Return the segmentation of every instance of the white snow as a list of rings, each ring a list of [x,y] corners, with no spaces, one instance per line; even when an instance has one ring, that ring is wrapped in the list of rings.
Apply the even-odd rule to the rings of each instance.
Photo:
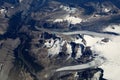
[[[52,47],[53,43],[54,45],[54,40],[52,39],[49,40],[44,43],[44,44],[47,48]]]
[[[108,42],[104,42],[101,40],[105,38],[103,37],[104,38],[100,37],[96,37],[88,35],[84,35],[83,37],[86,41],[86,46],[90,46],[92,51],[98,54],[100,55],[98,56],[101,56],[107,59],[105,63],[100,66],[100,69],[101,67],[104,71],[104,75],[103,77],[109,80],[119,80],[120,70],[120,36],[109,37],[109,41]],[[75,41],[78,43],[81,43],[81,40],[79,39]]]
[[[86,31],[82,30],[83,31],[76,31],[64,32],[63,32],[59,34],[68,35],[77,35],[75,34],[88,35],[95,36],[103,38],[103,37],[106,38],[114,37],[115,35],[108,34],[95,32],[90,31]]]
[[[69,53],[71,56],[72,51],[72,48],[70,44],[68,42],[66,46],[67,47],[67,51],[66,51],[68,55]]]
[[[78,17],[68,15],[63,18],[59,18],[54,20],[54,22],[59,22],[68,21],[68,23],[75,24],[83,22],[82,21],[82,19]]]
[[[67,47],[66,53],[69,54],[68,58],[65,60],[67,60],[71,57],[72,51],[72,46],[68,43],[67,42],[66,49]]]
[[[81,57],[82,53],[81,50],[82,52],[80,45],[77,51],[76,57],[75,58],[77,59]],[[75,42],[77,44],[83,44],[84,45],[81,38],[76,38],[72,41]]]
[[[15,6],[11,6],[12,10],[14,7]]]
[[[98,58],[97,58],[92,61],[85,64],[76,65],[72,66],[68,66],[56,69],[56,72],[63,71],[69,71],[73,70],[74,71],[79,70],[83,70],[89,68],[91,68],[99,66],[103,63],[104,63],[104,59],[103,61],[100,57]]]
[[[112,32],[120,34],[120,25],[109,25],[108,27],[103,30],[104,31],[108,32]]]
[[[88,35],[84,35],[83,37],[86,41],[86,46],[90,46],[93,52],[94,52],[107,59],[107,61],[102,65],[99,67],[102,68],[104,71],[104,75],[103,77],[109,80],[119,80],[119,77],[118,77],[120,73],[120,50],[119,52],[120,48],[120,36],[118,36],[110,37],[108,42],[104,42],[101,40],[105,38],[100,37],[96,37]],[[75,42],[80,43],[81,43],[81,39],[76,39]]]
[[[23,0],[19,0],[20,4]]]
[[[101,66],[100,66],[104,71],[104,76],[103,77],[109,80],[119,80],[120,70],[120,50],[119,52],[120,48],[120,36],[117,36],[113,38],[108,42],[107,43],[101,42],[97,43],[94,45],[93,45],[91,49],[97,53],[99,53],[99,54],[107,59],[106,63],[105,63]]]
[[[105,8],[104,11],[106,12],[108,12],[112,9],[108,8]]]
[[[59,53],[61,50],[60,40],[57,39],[54,43],[54,45],[50,48],[48,50],[48,54],[53,56],[57,54],[59,54]]]
[[[66,15],[66,19],[69,23],[73,24],[76,24],[82,22],[82,19],[80,18],[68,15],[67,17]]]
[[[99,80],[100,76],[101,76],[101,72],[99,71],[97,72],[96,72],[91,80]]]
[[[78,76],[79,78],[78,72],[75,72],[74,76],[76,79],[74,80],[77,80]]]
[[[65,20],[61,19],[57,19],[53,22],[63,22]]]
[[[4,14],[8,11],[7,10],[3,8],[4,9],[0,9],[0,14]]]
[[[107,42],[103,42],[102,39],[106,38],[106,35],[105,36],[102,34],[97,35],[94,37],[95,36],[90,36],[89,34],[85,34],[83,37],[86,41],[86,46],[90,46],[92,51],[96,54],[100,54],[98,55],[101,56],[107,59],[106,60],[101,66],[100,64],[100,69],[101,67],[104,71],[104,75],[102,76],[106,79],[111,80],[119,80],[120,70],[120,36],[109,37],[109,35],[107,38],[110,40]],[[82,69],[84,69],[90,67],[94,65],[97,65],[99,61],[97,61],[97,63],[92,62],[91,66],[90,64],[85,64],[81,65],[71,66],[60,68],[55,71],[73,70]],[[48,50],[49,54],[53,54],[52,55],[58,54],[61,50],[61,45],[59,44],[64,44],[59,41],[61,40],[57,40],[54,44],[53,47]],[[70,54],[72,53],[71,45],[69,44],[67,44],[67,53]],[[79,43],[79,44],[82,43],[82,39],[75,39],[74,42]],[[117,27],[119,28],[119,25],[117,26],[118,27],[114,26],[115,29],[112,28],[112,32],[114,29],[116,33],[118,29],[116,30]],[[80,54],[81,50],[79,48],[78,53],[79,53],[78,56],[82,54]],[[110,27],[111,26],[107,27],[110,28]],[[98,36],[100,37],[95,37]]]
[[[61,53],[62,48],[66,41],[62,40],[56,39],[55,40],[51,38],[52,39],[46,40],[46,43],[45,41],[44,46],[48,48],[48,55],[54,56],[55,55],[59,54],[60,51]],[[67,48],[68,49],[67,52],[69,54],[73,53],[71,52],[72,50],[70,45],[68,45]]]
[[[77,8],[66,6],[62,5],[59,7],[66,11],[70,13],[75,13],[77,10]]]
[[[84,38],[86,42],[86,46],[91,46],[98,42],[102,40],[104,38],[97,37],[93,37],[89,35],[84,35]]]
[[[68,21],[68,23],[75,24],[82,22],[82,19],[79,17],[69,15],[75,13],[79,10],[76,8],[62,5],[59,7],[68,13],[65,17],[65,14],[62,18],[58,18],[53,21],[55,22],[59,22]]]
[[[75,59],[77,59],[81,57],[82,56],[82,52],[80,51],[82,51],[80,45],[77,51],[77,53]]]
[[[86,46],[91,46],[98,42],[102,40],[104,38],[99,37],[95,37],[88,35],[84,35],[83,38],[84,38],[86,42]],[[78,44],[83,44],[84,46],[84,43],[83,43],[81,38],[77,38],[79,39],[75,39],[74,42]],[[78,58],[82,55],[81,50],[81,48],[78,48],[77,54],[76,58]]]
[[[73,42],[77,43],[78,44],[82,44],[83,43],[81,38],[76,39],[76,37]]]

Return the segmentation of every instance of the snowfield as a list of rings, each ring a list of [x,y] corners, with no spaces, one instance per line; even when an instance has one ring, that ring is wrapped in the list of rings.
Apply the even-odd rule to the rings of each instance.
[[[103,77],[109,80],[119,80],[119,77],[118,77],[120,73],[120,50],[119,52],[120,48],[120,36],[116,36],[118,37],[115,37],[110,40],[108,40],[110,41],[106,43],[102,42],[99,42],[95,44],[92,46],[91,47],[92,51],[93,51],[101,56],[105,57],[107,59],[106,63],[105,63],[99,67],[102,68],[104,71],[104,76]]]
[[[60,8],[69,13],[75,13],[77,10],[77,8],[67,6],[61,5]]]
[[[82,33],[83,37],[86,42],[84,44],[81,38],[74,39],[73,42],[80,44],[83,44],[85,46],[89,46],[91,49],[93,53],[94,54],[98,54],[98,56],[96,57],[101,57],[103,58],[98,58],[99,59],[98,62],[95,63],[94,61],[89,64],[89,63],[81,65],[77,65],[64,67],[58,69],[55,71],[65,71],[76,70],[80,70],[88,68],[95,67],[95,66],[103,69],[104,71],[103,76],[105,79],[112,80],[119,80],[120,70],[120,35],[115,35],[100,33],[91,32],[87,31],[88,32],[82,31],[84,32],[80,31],[76,32],[78,31],[74,32],[65,32],[61,34],[67,35],[78,34]],[[46,42],[45,44],[47,47],[51,47],[48,50],[48,54],[53,55],[59,54],[59,53],[61,50],[61,48],[65,42],[66,41],[62,41],[58,39],[54,40],[54,42],[51,38],[51,43]],[[72,49],[70,44],[68,42],[67,45],[67,50],[66,52],[71,55],[68,57],[71,57]],[[78,48],[76,59],[82,55],[81,50],[81,48]],[[99,65],[98,65],[100,61],[101,62],[103,63]],[[113,29],[112,32],[114,31]],[[115,32],[117,32],[116,30]]]
[[[49,55],[53,56],[57,54],[59,54],[59,53],[61,50],[61,44],[60,46],[61,42],[61,41],[57,39],[56,40],[50,39],[48,42],[47,40],[45,44],[44,44],[48,49],[48,57]],[[50,41],[50,42],[49,43],[49,41]]]
[[[120,25],[111,25],[109,26],[102,31],[108,32],[112,32],[120,34]]]
[[[87,34],[86,34],[82,37],[84,38],[86,42],[86,46],[92,47],[91,48],[91,49],[93,52],[93,54],[98,54],[99,56],[97,57],[102,57],[106,60],[105,61],[102,65],[98,66],[104,70],[104,76],[102,76],[106,79],[111,80],[119,80],[119,77],[118,77],[120,74],[120,36],[114,36],[114,37],[109,35],[109,36],[106,37],[106,35],[100,33],[99,33],[98,37],[95,33],[94,37],[93,35],[91,36]],[[84,69],[88,67],[90,68],[92,66],[85,64],[87,65],[82,65],[70,66],[61,68],[56,71],[72,70],[83,69]],[[82,42],[82,40],[80,39],[75,39],[74,43],[75,42],[81,44]],[[81,53],[80,50],[80,48],[78,52]],[[97,64],[93,64],[94,66]],[[101,36],[99,35],[101,34]]]
[[[53,21],[56,22],[61,22],[66,21],[71,24],[75,24],[83,22],[82,21],[82,19],[78,17],[68,15],[63,18],[59,18]]]
[[[67,12],[67,15],[61,17],[63,18],[58,18],[53,21],[54,22],[61,22],[66,21],[71,24],[77,24],[82,22],[82,18],[75,16],[69,15],[72,14],[73,14],[77,12],[79,10],[76,8],[62,5],[61,4],[60,8]]]
[[[86,41],[87,46],[90,46],[92,51],[93,51],[94,54],[98,54],[100,56],[104,57],[106,60],[106,62],[99,67],[102,68],[104,71],[104,76],[102,76],[106,79],[111,80],[119,80],[119,77],[118,77],[120,74],[120,36],[116,36],[108,38],[108,41],[106,42],[102,41],[103,39],[104,38],[89,36],[90,35],[85,35],[84,38]],[[114,31],[113,29],[112,33]],[[117,27],[119,27],[118,25]]]
[[[86,42],[86,46],[92,46],[96,43],[102,40],[104,38],[99,37],[95,37],[87,35],[84,35],[84,38]]]

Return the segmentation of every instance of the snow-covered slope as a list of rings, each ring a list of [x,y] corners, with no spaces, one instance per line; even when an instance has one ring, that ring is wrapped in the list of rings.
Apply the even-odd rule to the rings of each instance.
[[[82,19],[78,17],[68,15],[63,18],[56,19],[54,22],[60,22],[67,21],[68,23],[75,24],[82,22]]]
[[[99,67],[102,68],[104,71],[104,75],[103,77],[109,80],[119,80],[119,77],[118,77],[120,73],[120,50],[119,52],[120,48],[120,36],[113,37],[109,38],[106,38],[106,40],[102,38],[90,36],[89,35],[85,35],[84,38],[86,42],[86,45],[91,47],[91,51],[92,50],[94,54],[98,54],[100,56],[104,57],[106,60],[106,62],[102,65]]]
[[[98,57],[101,57],[106,60],[105,61],[101,66],[100,64],[100,69],[101,67],[104,71],[104,75],[102,76],[106,79],[111,80],[119,80],[119,77],[118,77],[120,73],[120,50],[119,52],[120,48],[120,36],[118,35],[117,35],[113,37],[109,37],[103,36],[101,38],[100,34],[102,35],[104,34],[99,33],[99,36],[95,35],[93,36],[92,34],[92,36],[88,34],[82,35],[82,38],[78,37],[80,38],[75,38],[70,42],[74,42],[76,44],[81,44],[85,46],[85,47],[89,46],[91,49],[93,53],[94,54],[98,54],[97,58]],[[62,51],[63,46],[66,42],[66,53],[70,55],[68,58],[70,58],[73,51],[72,50],[72,45],[68,42],[64,40],[60,39],[56,39],[56,40],[51,39],[51,41],[46,42],[45,45],[49,47],[48,52],[49,55],[54,55],[52,56],[59,54],[60,51]],[[76,52],[77,52],[75,59],[76,57],[76,59],[80,58],[80,57],[82,54],[81,50],[82,51],[81,47],[78,47]],[[68,67],[61,68],[62,70],[67,69],[65,70],[72,69],[70,66]],[[76,67],[76,66],[73,67],[76,68],[74,69],[79,69],[79,65],[78,64],[77,68]],[[81,69],[86,67],[86,66],[82,66]],[[87,66],[88,68],[89,66],[89,65]]]
[[[110,40],[108,40],[110,41],[106,43],[101,41],[102,42],[97,43],[92,46],[92,50],[96,52],[94,53],[97,53],[102,56],[106,58],[107,59],[106,63],[101,66],[100,66],[104,71],[104,78],[107,78],[109,80],[119,80],[119,77],[118,77],[120,73],[120,51],[119,53],[120,47],[120,36],[116,36],[118,37],[115,37]]]
[[[91,46],[103,39],[104,38],[90,36],[88,35],[84,35],[84,38],[86,42],[86,46]]]
[[[74,16],[70,14],[74,14],[78,13],[78,11],[77,13],[78,9],[73,7],[65,6],[61,5],[60,7],[64,12],[65,10],[67,14],[62,16],[61,15],[59,19],[59,17],[53,21],[56,22],[61,22],[66,21],[71,24],[77,24],[82,22],[82,18],[79,17],[74,15]]]
[[[108,27],[103,30],[103,31],[108,32],[112,32],[120,34],[120,25],[109,25]]]
[[[107,38],[103,36],[104,37],[100,37],[96,35],[97,36],[84,35],[83,37],[85,41],[86,45],[86,46],[90,46],[93,53],[96,54],[97,54],[107,60],[106,61],[106,62],[99,67],[102,68],[104,71],[104,75],[103,77],[109,80],[119,80],[119,77],[118,77],[120,73],[120,50],[119,52],[120,48],[120,36],[118,35],[119,36],[109,37]],[[81,43],[85,44],[82,42],[82,39],[75,39],[75,42],[77,43]],[[111,32],[119,33],[119,29],[113,30],[115,29],[111,30]],[[115,28],[119,28],[119,26],[115,26]]]

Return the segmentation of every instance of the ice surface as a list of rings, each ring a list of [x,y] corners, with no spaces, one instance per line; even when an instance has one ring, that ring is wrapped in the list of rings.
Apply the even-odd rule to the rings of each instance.
[[[120,25],[109,25],[108,27],[103,30],[104,31],[108,32],[112,32],[120,34]]]
[[[119,52],[120,48],[120,36],[117,36],[115,37],[110,40],[108,40],[110,41],[106,43],[102,42],[97,43],[90,47],[93,47],[91,49],[97,53],[100,53],[98,54],[106,58],[107,59],[106,63],[105,63],[101,66],[100,66],[104,71],[104,76],[103,77],[109,80],[119,80],[120,70],[120,50]]]

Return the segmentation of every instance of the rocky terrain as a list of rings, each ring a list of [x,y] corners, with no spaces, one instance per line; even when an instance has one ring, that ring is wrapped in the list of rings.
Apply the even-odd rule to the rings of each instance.
[[[120,1],[118,0],[61,0],[0,0],[0,80],[119,80],[120,64],[118,59],[120,58],[119,52],[120,46],[119,42],[120,38]],[[113,70],[113,66],[117,68],[112,72],[116,75],[111,75],[109,71]],[[114,65],[111,67],[109,66]]]

